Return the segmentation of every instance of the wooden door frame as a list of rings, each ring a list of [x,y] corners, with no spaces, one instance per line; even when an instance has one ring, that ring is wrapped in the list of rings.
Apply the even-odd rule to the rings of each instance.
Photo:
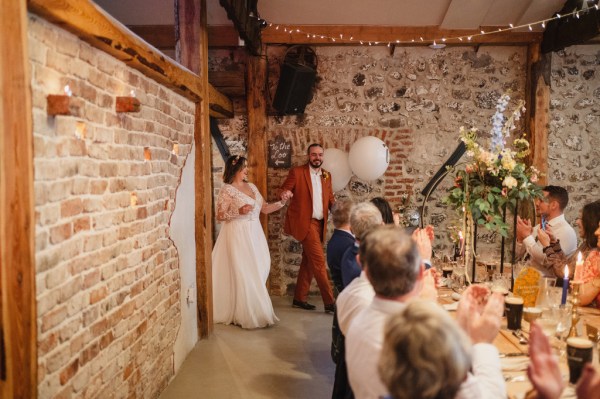
[[[36,316],[34,234],[33,145],[31,83],[29,67],[27,37],[27,5],[25,0],[0,2],[0,9],[3,21],[0,27],[0,307],[0,326],[2,330],[2,345],[4,369],[4,378],[0,379],[0,398],[37,398],[37,333]]]

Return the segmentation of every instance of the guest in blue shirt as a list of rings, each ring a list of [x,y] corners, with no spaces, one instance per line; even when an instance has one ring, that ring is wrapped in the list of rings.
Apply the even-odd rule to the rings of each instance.
[[[355,205],[352,209],[350,219],[350,224],[351,230],[357,240],[354,245],[347,249],[342,258],[341,265],[342,283],[344,288],[355,278],[359,276],[362,270],[356,258],[358,253],[359,243],[362,237],[368,232],[374,228],[383,224],[382,214],[376,206],[369,202],[365,202]]]
[[[334,229],[333,233],[328,243],[326,252],[327,256],[327,263],[330,270],[332,280],[338,293],[343,289],[341,270],[341,261],[343,256],[347,249],[354,245],[355,241],[355,237],[350,230],[350,216],[351,210],[354,204],[351,200],[338,200],[332,205],[331,214]]]

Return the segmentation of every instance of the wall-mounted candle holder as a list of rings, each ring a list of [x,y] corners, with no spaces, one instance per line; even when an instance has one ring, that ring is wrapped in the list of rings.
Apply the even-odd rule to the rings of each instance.
[[[120,96],[116,98],[116,112],[126,113],[129,112],[139,112],[141,103],[135,96]]]
[[[75,134],[76,138],[82,140],[86,138],[86,132],[87,130],[86,123],[82,121],[78,121],[77,123],[76,121]]]
[[[138,202],[138,198],[136,193],[134,192],[133,191],[130,195],[130,206],[133,207],[137,206]]]
[[[72,92],[68,84],[64,88],[64,94],[56,95],[51,94],[47,96],[47,113],[49,116],[64,115],[71,115],[70,108],[70,99],[72,95]]]

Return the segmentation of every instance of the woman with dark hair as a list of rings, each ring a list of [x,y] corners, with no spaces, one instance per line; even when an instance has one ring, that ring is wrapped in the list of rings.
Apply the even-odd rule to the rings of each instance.
[[[216,219],[223,223],[212,252],[214,319],[215,323],[234,324],[246,329],[265,327],[273,324],[278,320],[274,313],[271,301],[265,285],[270,271],[270,255],[267,243],[259,218],[260,212],[268,214],[280,209],[285,205],[283,201],[267,204],[254,184],[247,182],[248,169],[245,156],[230,156],[226,163],[223,177],[224,185],[220,190],[216,206]]]
[[[388,201],[381,197],[375,197],[369,201],[374,204],[379,210],[382,215],[383,220],[384,224],[392,224],[399,225],[400,220],[397,214],[393,213],[392,209]]]
[[[582,303],[584,306],[590,304],[597,298],[600,293],[600,256],[598,243],[600,234],[600,200],[585,205],[581,212],[581,216],[576,220],[579,227],[579,232],[582,242],[576,252],[570,257],[566,257],[561,249],[559,240],[556,239],[549,228],[545,231],[541,228],[538,232],[538,240],[542,244],[549,263],[554,268],[555,272],[558,276],[563,276],[565,263],[569,268],[570,274],[572,277],[576,269],[577,253],[582,252],[582,258],[585,259],[584,266],[579,275],[574,275],[575,279],[580,280],[584,283],[582,295]],[[597,306],[600,302],[596,301]]]

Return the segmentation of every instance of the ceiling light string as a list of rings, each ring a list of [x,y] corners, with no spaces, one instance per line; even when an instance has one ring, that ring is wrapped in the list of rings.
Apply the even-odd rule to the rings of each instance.
[[[439,42],[445,43],[450,42],[464,42],[466,38],[470,43],[474,38],[523,29],[524,30],[532,31],[535,26],[539,26],[545,30],[547,23],[565,17],[565,14],[556,13],[554,17],[527,23],[520,25],[516,25],[509,23],[507,27],[488,31],[482,30],[478,33],[452,37],[441,37],[431,39],[421,36],[414,38],[405,40],[397,39],[382,42],[370,40],[363,38],[354,38],[352,35],[344,40],[344,34],[341,33],[334,36],[330,36],[312,32],[305,31],[288,25],[280,24],[268,23],[268,26],[277,30],[283,29],[284,32],[292,35],[297,34],[306,35],[307,38],[318,38],[335,43],[339,40],[345,43],[354,43],[362,45],[368,44],[369,46],[383,44],[389,47],[393,44],[413,44],[418,41],[424,44],[428,44],[439,45]],[[580,10],[576,10],[566,15],[578,19],[583,14],[599,10],[598,4],[593,5],[595,6]]]

